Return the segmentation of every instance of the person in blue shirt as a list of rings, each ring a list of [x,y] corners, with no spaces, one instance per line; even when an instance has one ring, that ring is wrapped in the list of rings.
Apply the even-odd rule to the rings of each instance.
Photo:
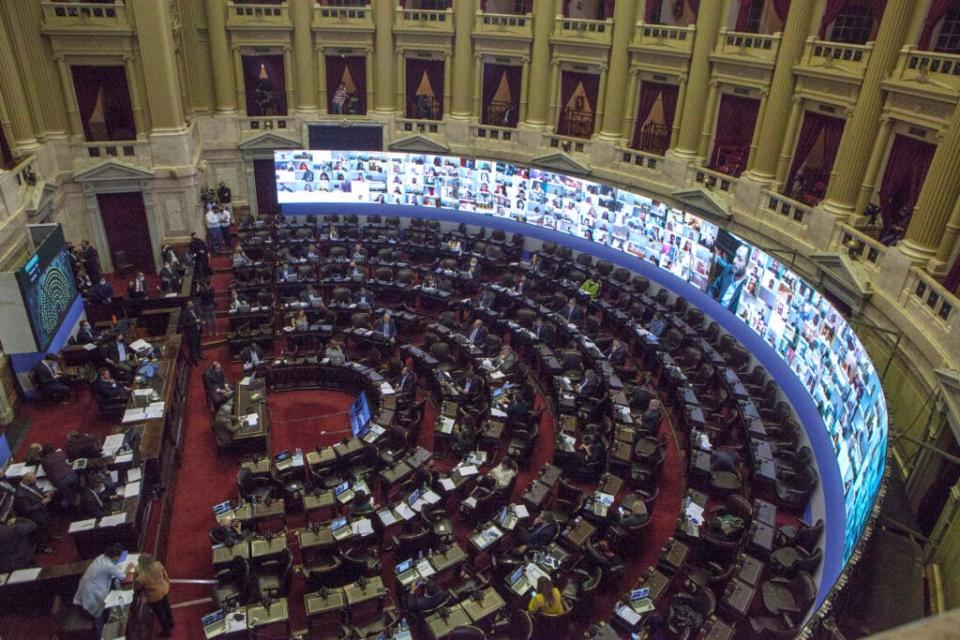
[[[78,588],[73,599],[73,603],[81,608],[94,620],[98,638],[102,630],[106,617],[105,600],[111,590],[132,579],[134,572],[134,567],[131,562],[125,569],[122,565],[125,554],[123,546],[118,543],[114,543],[105,552],[94,559],[81,577]]]
[[[732,261],[728,261],[721,257],[717,257],[718,274],[708,289],[708,293],[728,310],[736,312],[740,296],[743,288],[746,283],[747,265],[749,254],[749,248],[745,245],[741,245],[736,251]]]
[[[648,327],[648,332],[659,338],[663,333],[665,329],[665,322],[662,316],[659,312],[656,312]]]

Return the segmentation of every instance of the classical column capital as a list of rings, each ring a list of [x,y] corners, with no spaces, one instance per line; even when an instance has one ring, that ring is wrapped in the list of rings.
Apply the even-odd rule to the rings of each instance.
[[[710,89],[716,90],[719,86],[720,85],[720,81],[716,79],[710,79],[708,82],[708,87],[709,85]]]

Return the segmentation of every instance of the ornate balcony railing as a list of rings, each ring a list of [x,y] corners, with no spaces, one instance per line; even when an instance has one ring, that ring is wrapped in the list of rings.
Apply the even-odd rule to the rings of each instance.
[[[830,244],[831,248],[846,253],[852,257],[860,260],[878,269],[889,248],[865,232],[843,222],[837,223]]]
[[[240,4],[227,2],[227,18],[226,23],[228,28],[263,28],[267,27],[284,28],[292,28],[292,23],[290,18],[289,9],[286,3],[280,4]]]
[[[943,330],[942,324],[947,324],[946,331],[950,332],[960,328],[960,316],[956,313],[960,300],[952,293],[941,285],[938,281],[918,267],[913,267],[906,278],[905,285],[900,297],[900,302],[905,305],[909,304],[915,309],[920,310],[929,317],[935,320],[935,327]],[[942,343],[946,344],[948,339],[946,337]]]
[[[374,28],[372,8],[368,5],[352,7],[348,6],[325,6],[315,5],[314,10],[313,25],[338,28],[347,27],[357,27]]]
[[[398,7],[397,11],[395,29],[402,30],[408,30],[423,31],[435,33],[443,33],[452,35],[454,32],[453,9],[431,10],[407,9]]]
[[[596,44],[610,45],[612,41],[613,23],[612,19],[602,20],[596,20],[573,18],[565,18],[561,16],[557,16],[554,27],[553,38],[571,41],[575,44],[591,43]]]
[[[105,29],[128,29],[130,25],[125,4],[119,1],[114,3],[102,3],[46,2],[41,3],[43,20],[44,28],[64,28],[77,27]]]
[[[659,51],[667,51],[689,55],[692,51],[695,35],[695,27],[680,27],[663,25],[649,24],[638,22],[636,26],[631,46],[635,48],[641,48]]]
[[[533,38],[533,20],[530,14],[503,14],[487,13],[481,11],[476,14],[473,31],[475,35],[483,35],[487,36]]]
[[[665,157],[648,152],[622,147],[616,147],[616,154],[615,161],[622,165],[629,165],[631,168],[636,167],[652,171],[660,172]]]
[[[812,37],[807,40],[802,65],[813,68],[829,69],[841,74],[853,74],[859,77],[863,76],[873,48],[873,43],[858,45],[825,41]]]
[[[509,143],[515,143],[518,139],[518,134],[516,129],[512,128],[493,125],[479,124],[475,126],[475,136],[482,140],[491,140]]]
[[[700,185],[707,189],[714,190],[731,196],[734,195],[738,181],[736,177],[725,174],[721,172],[696,165],[691,165],[688,170],[687,179],[688,186]]]
[[[960,92],[960,55],[917,50],[912,45],[908,45],[901,51],[897,66],[891,77],[892,80],[921,83],[946,88],[955,92]]]
[[[775,63],[780,43],[780,34],[769,35],[728,31],[722,28],[715,49],[715,53],[721,55],[754,59],[772,64]]]
[[[813,208],[774,191],[765,188],[762,192],[759,206],[762,211],[775,213],[802,225]]]

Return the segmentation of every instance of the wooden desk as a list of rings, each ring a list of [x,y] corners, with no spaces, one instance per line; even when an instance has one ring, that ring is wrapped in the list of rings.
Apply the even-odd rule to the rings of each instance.
[[[326,594],[322,595],[318,592],[305,594],[304,598],[306,613],[307,617],[317,616],[336,611],[340,611],[345,608],[347,603],[345,593],[342,588],[329,589]]]
[[[430,560],[434,570],[439,573],[447,569],[458,565],[467,559],[467,553],[457,544],[455,544],[442,553],[434,553]]]
[[[247,619],[248,629],[253,630],[259,627],[277,623],[285,623],[289,628],[289,615],[287,599],[284,597],[272,602],[269,609],[261,605],[251,605],[247,607]]]
[[[266,403],[266,387],[261,381],[252,385],[244,385],[236,384],[233,402],[234,417],[242,421],[240,429],[234,436],[233,444],[238,448],[245,451],[254,451],[258,453],[267,453],[267,440],[270,432],[269,415]],[[253,426],[248,425],[244,417],[250,414],[257,414],[257,424]],[[257,399],[252,398],[256,395]]]
[[[344,587],[344,591],[348,607],[353,607],[359,604],[372,600],[385,597],[387,593],[380,575],[367,580],[365,585],[361,587],[357,582]]]
[[[538,480],[533,482],[524,495],[522,499],[523,503],[532,510],[539,511],[550,495],[552,491],[552,487],[545,484]]]
[[[248,542],[242,542],[229,546],[220,546],[212,549],[212,566],[217,567],[230,564],[234,558],[238,556],[246,559],[250,557],[250,546]]]
[[[255,538],[250,541],[250,559],[257,560],[281,554],[287,547],[287,541],[285,535],[280,534],[271,538]]]
[[[435,640],[439,640],[448,636],[455,628],[471,624],[471,619],[461,605],[457,604],[447,608],[448,615],[444,618],[439,612],[427,617],[424,621],[430,635]]]
[[[763,563],[757,559],[747,554],[741,554],[736,565],[736,577],[750,585],[757,587],[764,567]]]
[[[671,573],[676,573],[684,564],[689,553],[689,547],[685,544],[674,539],[669,539],[664,546],[664,550],[658,562],[658,566]]]
[[[336,542],[329,527],[325,526],[315,530],[311,529],[301,529],[297,530],[296,534],[298,538],[301,550],[306,550],[319,549],[333,547]]]
[[[563,539],[567,541],[572,546],[577,550],[582,549],[588,539],[596,532],[596,528],[589,520],[578,517],[578,523],[576,520],[574,525],[566,530],[563,535]]]
[[[728,583],[723,595],[721,603],[726,610],[736,617],[743,617],[748,612],[751,605],[756,594],[756,589],[748,584],[735,577]]]
[[[473,623],[479,624],[485,619],[501,610],[506,604],[504,600],[496,590],[492,587],[488,587],[478,592],[481,597],[469,597],[460,603],[463,609],[467,614]]]
[[[650,590],[649,597],[654,603],[667,589],[672,579],[655,568],[651,567],[641,577],[637,583],[637,587],[645,587]]]

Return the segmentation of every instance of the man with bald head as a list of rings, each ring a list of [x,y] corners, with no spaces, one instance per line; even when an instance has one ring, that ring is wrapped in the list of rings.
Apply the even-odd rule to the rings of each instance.
[[[39,552],[50,555],[53,551],[48,545],[50,538],[50,523],[51,519],[47,507],[52,498],[52,494],[44,493],[37,485],[37,478],[35,472],[28,472],[23,476],[14,496],[14,510],[18,517],[22,517],[31,520],[36,526],[33,537]]]

